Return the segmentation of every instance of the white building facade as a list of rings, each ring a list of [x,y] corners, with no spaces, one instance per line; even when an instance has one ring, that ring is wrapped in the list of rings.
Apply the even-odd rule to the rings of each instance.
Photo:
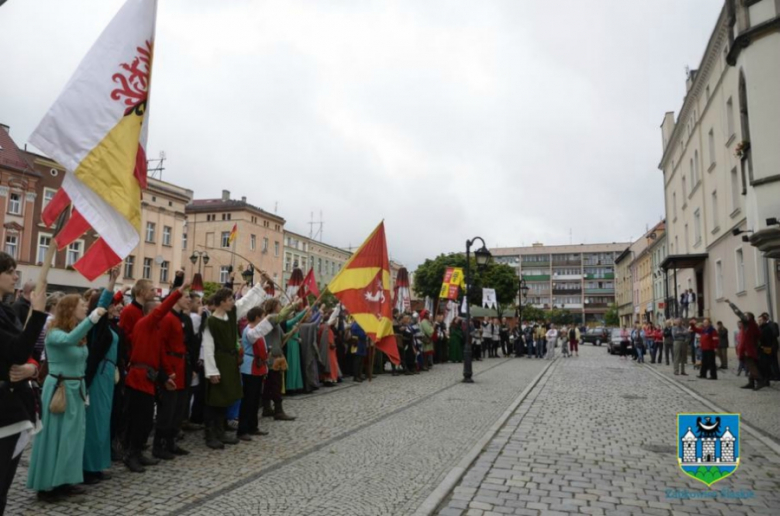
[[[667,257],[660,263],[667,272],[671,316],[675,313],[674,302],[684,290],[691,289],[696,293],[697,303],[690,308],[689,315],[728,321],[734,317],[725,300],[730,299],[745,310],[757,312],[767,311],[776,318],[774,297],[776,289],[775,275],[767,273],[774,264],[766,260],[760,250],[744,240],[740,231],[760,230],[756,200],[768,197],[755,191],[766,187],[778,189],[772,201],[777,206],[776,215],[780,218],[780,129],[780,36],[777,23],[766,17],[771,9],[776,17],[780,3],[773,0],[728,0],[722,10],[698,69],[689,71],[686,83],[687,93],[677,120],[672,112],[666,113],[662,126],[663,155],[659,166],[664,179]],[[763,12],[752,19],[775,24],[774,33],[754,32],[755,41],[738,53],[734,47],[741,31],[751,30],[746,20],[751,12]],[[745,69],[731,64],[746,60],[752,71],[751,85],[747,86]],[[753,123],[753,113],[761,112],[761,123]],[[775,175],[778,180],[766,180]]]

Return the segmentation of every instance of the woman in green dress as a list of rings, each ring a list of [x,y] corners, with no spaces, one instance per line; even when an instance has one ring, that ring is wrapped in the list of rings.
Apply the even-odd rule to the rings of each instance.
[[[107,311],[103,308],[97,308],[87,318],[87,302],[79,295],[73,294],[64,297],[55,308],[55,315],[45,340],[45,346],[49,369],[49,374],[44,382],[41,407],[43,429],[36,438],[33,445],[27,484],[28,488],[37,491],[39,499],[46,501],[55,501],[64,495],[80,494],[85,492],[83,487],[76,485],[83,482],[83,463],[86,425],[85,404],[87,400],[84,379],[88,352],[85,339],[89,331]],[[50,404],[59,384],[64,386],[66,405],[63,413],[51,413]]]
[[[450,325],[449,332],[449,360],[453,362],[462,362],[463,358],[463,349],[464,341],[463,326],[461,318],[457,316]]]
[[[296,331],[287,342],[285,346],[285,353],[288,365],[285,384],[286,393],[297,392],[302,391],[304,386],[301,360],[300,345],[300,337],[298,332]],[[306,315],[306,310],[300,312],[289,320],[282,323],[283,331],[286,333],[292,330],[301,319]]]
[[[88,390],[90,403],[86,410],[86,435],[83,470],[85,483],[90,484],[109,479],[110,475],[102,471],[111,467],[111,431],[110,426],[115,384],[118,376],[117,364],[118,346],[118,335],[110,328],[108,318],[103,318],[89,333],[87,346],[89,351],[86,372],[86,385]],[[90,302],[90,308],[103,308],[107,310],[113,301],[115,281],[119,273],[119,269],[113,269],[110,273],[108,286],[99,294],[93,294],[94,301]]]

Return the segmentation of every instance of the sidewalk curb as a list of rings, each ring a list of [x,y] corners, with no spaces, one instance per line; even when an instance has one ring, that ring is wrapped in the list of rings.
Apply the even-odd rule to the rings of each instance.
[[[677,381],[650,367],[645,368],[668,383],[675,386],[712,410],[716,412],[725,413],[730,413],[731,411],[725,410],[686,386]],[[754,428],[749,424],[741,420],[740,423],[741,428],[768,447],[780,458],[780,445],[767,437],[760,431]]]
[[[431,516],[439,506],[452,491],[484,449],[496,435],[503,426],[557,360],[556,359],[549,362],[526,387],[472,448],[467,452],[456,466],[452,468],[442,481],[416,510],[414,516]]]

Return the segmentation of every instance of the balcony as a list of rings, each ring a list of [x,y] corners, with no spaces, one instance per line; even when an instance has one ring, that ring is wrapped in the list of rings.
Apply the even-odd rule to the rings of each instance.
[[[609,308],[609,304],[607,303],[586,303],[585,305],[585,309],[588,310],[595,310],[593,309],[602,310]]]
[[[591,280],[604,279],[614,279],[614,273],[610,272],[612,273],[590,274],[585,274],[585,279]]]
[[[612,295],[616,294],[614,288],[586,288],[585,293],[589,295],[592,294],[604,294]]]
[[[566,296],[578,296],[582,293],[581,289],[563,289],[553,288],[553,294],[555,295]]]
[[[552,262],[553,267],[581,267],[583,263],[579,260],[572,260],[570,261],[553,261],[553,264]]]
[[[545,281],[549,282],[550,278],[550,275],[523,275],[523,279],[526,281]]]
[[[521,262],[522,264],[522,268],[535,269],[549,269],[550,265],[550,261],[545,261],[541,262]]]
[[[554,279],[559,280],[580,280],[584,277],[583,276],[582,274],[563,274],[555,273],[554,271],[553,275]]]

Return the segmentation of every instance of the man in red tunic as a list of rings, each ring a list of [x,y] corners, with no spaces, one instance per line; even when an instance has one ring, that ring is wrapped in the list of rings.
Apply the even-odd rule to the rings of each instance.
[[[156,295],[155,291],[150,280],[146,279],[141,279],[136,282],[132,289],[131,294],[133,298],[132,302],[123,309],[120,315],[119,327],[123,331],[128,344],[132,346],[132,339],[135,326],[144,316],[144,307],[148,302],[152,302]]]
[[[162,367],[163,343],[159,329],[160,323],[182,296],[184,290],[190,286],[186,283],[174,291],[159,305],[154,301],[146,303],[144,307],[146,315],[134,325],[129,369],[126,379],[127,414],[128,420],[126,452],[124,463],[132,472],[145,472],[144,466],[158,464],[158,460],[142,455],[142,449],[152,429],[154,412],[155,393],[157,386],[171,391],[176,389],[175,375],[169,376]]]

